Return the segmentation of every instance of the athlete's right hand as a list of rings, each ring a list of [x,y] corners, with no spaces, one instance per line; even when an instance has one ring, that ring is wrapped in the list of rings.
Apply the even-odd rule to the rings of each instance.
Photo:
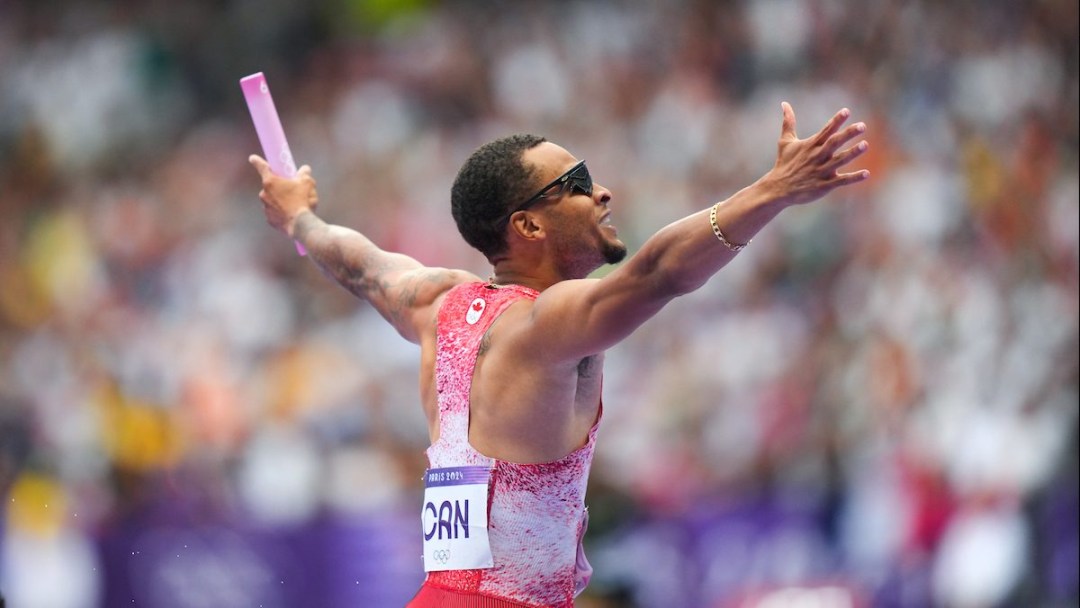
[[[266,160],[254,154],[249,157],[249,161],[260,175],[262,188],[259,194],[267,221],[274,228],[292,237],[296,219],[305,212],[314,212],[318,204],[318,195],[315,181],[311,174],[311,168],[307,165],[301,166],[294,178],[282,177],[274,174]]]

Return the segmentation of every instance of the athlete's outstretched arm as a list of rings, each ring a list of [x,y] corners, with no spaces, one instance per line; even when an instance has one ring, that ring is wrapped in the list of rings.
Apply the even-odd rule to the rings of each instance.
[[[273,174],[265,160],[254,154],[248,159],[259,173],[262,180],[260,195],[267,220],[271,226],[302,244],[321,271],[357,296],[367,301],[409,341],[420,343],[422,328],[431,324],[439,297],[455,285],[464,281],[479,280],[476,276],[464,271],[427,267],[407,255],[383,250],[358,231],[327,223],[315,214],[318,198],[315,181],[308,166],[301,167],[294,179],[284,178]]]
[[[622,340],[675,297],[696,290],[733,258],[737,252],[731,245],[744,244],[786,207],[815,201],[838,188],[868,179],[869,171],[842,172],[843,168],[869,149],[865,140],[849,146],[849,142],[865,133],[863,122],[843,127],[851,112],[845,108],[836,113],[817,133],[803,140],[796,137],[794,112],[787,102],[782,104],[782,123],[775,164],[763,177],[717,205],[692,214],[661,229],[643,244],[641,250],[604,278],[567,281],[552,286],[537,298],[531,314],[532,322],[521,339],[532,340],[531,350],[538,355],[545,353],[555,360],[572,360],[602,351]],[[728,246],[714,233],[719,230]]]

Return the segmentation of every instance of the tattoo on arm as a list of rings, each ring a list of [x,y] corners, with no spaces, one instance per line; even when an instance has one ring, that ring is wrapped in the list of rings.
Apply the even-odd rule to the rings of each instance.
[[[379,249],[361,234],[350,231],[352,239],[331,238],[334,228],[313,214],[307,213],[297,218],[294,228],[294,235],[298,241],[308,243],[310,256],[322,272],[359,297],[371,299],[375,292],[387,290],[391,285],[385,279],[386,273],[394,268],[387,254]]]
[[[363,274],[363,264],[359,264],[355,269],[346,263],[345,253],[342,244],[338,240],[327,238],[319,238],[328,237],[332,228],[322,220],[312,213],[305,213],[296,219],[294,226],[294,236],[299,242],[308,243],[309,257],[325,275],[339,283],[357,295],[362,296],[353,285]]]
[[[312,213],[304,213],[294,223],[294,235],[299,241],[308,244],[309,256],[326,276],[334,280],[356,296],[369,302],[386,318],[400,330],[411,323],[410,315],[422,299],[447,280],[447,269],[421,267],[414,260],[400,254],[383,251],[360,233],[347,229],[329,225]],[[334,238],[345,234],[347,238]]]

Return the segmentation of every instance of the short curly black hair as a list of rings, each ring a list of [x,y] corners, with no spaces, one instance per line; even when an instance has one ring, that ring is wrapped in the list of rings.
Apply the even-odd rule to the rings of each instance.
[[[459,171],[451,189],[451,211],[460,233],[467,242],[491,260],[506,249],[505,225],[500,222],[516,205],[528,198],[535,181],[535,170],[523,161],[524,152],[546,141],[543,136],[520,133],[498,139],[483,145],[471,154]]]

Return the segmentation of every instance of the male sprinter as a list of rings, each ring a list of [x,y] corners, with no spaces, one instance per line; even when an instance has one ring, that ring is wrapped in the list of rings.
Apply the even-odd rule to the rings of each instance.
[[[422,522],[426,580],[408,607],[549,607],[570,608],[592,572],[579,546],[587,520],[584,495],[601,412],[601,381],[605,350],[624,339],[675,297],[695,291],[734,257],[760,229],[785,208],[814,201],[835,189],[868,179],[868,171],[841,171],[868,149],[865,141],[847,145],[866,130],[863,122],[844,127],[850,113],[843,108],[809,139],[798,139],[794,111],[784,102],[776,163],[763,177],[728,198],[660,229],[626,262],[599,280],[586,277],[599,266],[621,262],[628,252],[612,223],[612,192],[592,180],[585,163],[554,143],[534,135],[514,135],[483,145],[464,163],[451,189],[452,214],[465,241],[483,253],[494,268],[488,281],[463,270],[426,267],[406,255],[384,251],[356,230],[327,224],[315,214],[318,197],[309,166],[291,180],[275,176],[261,157],[250,157],[262,180],[261,198],[269,225],[302,244],[322,271],[375,308],[406,339],[421,346],[420,392],[431,439]]]

